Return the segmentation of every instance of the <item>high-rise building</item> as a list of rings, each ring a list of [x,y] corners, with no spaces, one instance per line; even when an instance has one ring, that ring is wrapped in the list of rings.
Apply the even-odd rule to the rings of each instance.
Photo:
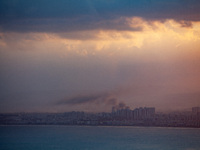
[[[145,107],[143,108],[142,107],[134,109],[133,114],[133,118],[137,120],[137,119],[141,119],[152,118],[155,114],[155,108],[153,107]]]
[[[150,118],[154,116],[155,114],[155,108],[153,107],[148,107],[146,108],[145,106],[145,118]]]
[[[132,110],[128,107],[120,109],[118,109],[114,107],[112,109],[112,115],[119,118],[123,119],[136,120],[146,119],[154,117],[155,113],[155,108],[153,107],[140,107],[133,110]]]
[[[200,107],[193,107],[192,109],[192,113],[195,115],[200,114]]]

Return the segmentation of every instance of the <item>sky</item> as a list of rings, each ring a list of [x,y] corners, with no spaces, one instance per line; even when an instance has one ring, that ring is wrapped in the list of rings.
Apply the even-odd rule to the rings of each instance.
[[[133,109],[137,107],[155,107],[156,111],[160,111],[164,112],[189,110],[193,107],[200,106],[200,0],[101,0],[33,0],[0,0],[0,113],[13,112],[63,112],[74,111],[97,112],[110,112],[113,106],[127,106]]]

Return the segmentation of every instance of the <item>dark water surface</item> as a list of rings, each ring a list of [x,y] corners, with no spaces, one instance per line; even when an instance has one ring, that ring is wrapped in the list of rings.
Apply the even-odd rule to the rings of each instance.
[[[102,127],[72,126],[0,126],[0,150],[200,150],[200,129],[184,128],[173,128],[141,127]]]

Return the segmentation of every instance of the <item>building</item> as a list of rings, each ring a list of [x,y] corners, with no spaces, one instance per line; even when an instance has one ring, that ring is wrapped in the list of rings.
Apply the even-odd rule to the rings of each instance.
[[[200,114],[200,107],[192,107],[192,113],[193,115],[197,115]]]

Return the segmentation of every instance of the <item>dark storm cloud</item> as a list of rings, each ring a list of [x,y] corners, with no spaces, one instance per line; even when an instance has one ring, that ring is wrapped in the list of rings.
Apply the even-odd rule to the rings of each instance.
[[[33,0],[35,1],[27,0],[0,0],[0,30],[3,31],[28,32],[66,32],[73,31],[90,30],[97,29],[130,30],[141,30],[141,28],[133,28],[129,26],[126,21],[119,18],[133,17],[137,16],[149,20],[158,20],[173,19],[178,21],[183,20],[187,21],[186,26],[190,25],[189,21],[199,21],[200,15],[200,1],[196,0],[164,0],[160,1],[154,0],[108,0],[62,0],[57,1],[51,0]]]

